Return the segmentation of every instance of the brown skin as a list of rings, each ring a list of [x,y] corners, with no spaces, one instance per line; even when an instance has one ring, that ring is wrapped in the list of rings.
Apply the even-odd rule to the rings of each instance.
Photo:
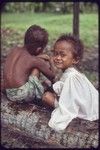
[[[31,73],[32,76],[37,76],[35,77],[39,78],[40,73],[38,69],[36,68],[34,68]]]
[[[54,70],[50,69],[47,64],[45,60],[43,59],[48,59],[46,54],[45,58],[41,58],[41,55],[39,59],[39,55],[37,56],[33,56],[29,54],[27,50],[23,46],[22,48],[16,47],[16,48],[11,51],[11,52],[8,56],[5,63],[4,70],[4,84],[5,88],[14,88],[19,87],[25,84],[28,80],[28,78],[34,68],[36,68],[41,72],[49,79],[50,79],[52,82],[55,76]]]
[[[42,99],[43,103],[48,105],[52,107],[54,107],[54,103],[56,96],[57,98],[56,94],[48,91],[44,93]]]

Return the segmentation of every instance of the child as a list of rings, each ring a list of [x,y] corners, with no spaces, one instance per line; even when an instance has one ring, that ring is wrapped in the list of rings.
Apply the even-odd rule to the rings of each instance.
[[[44,91],[44,89],[38,78],[39,78],[39,71],[41,72],[48,78],[52,81],[55,76],[54,71],[52,68],[53,67],[49,68],[45,60],[49,61],[49,56],[45,54],[42,54],[43,50],[46,46],[48,42],[48,35],[47,31],[39,26],[35,25],[31,25],[27,31],[26,30],[24,41],[24,46],[22,47],[15,47],[8,56],[5,63],[4,70],[4,84],[6,91],[7,96],[9,100],[14,101],[21,102],[26,101],[30,101],[34,99],[34,97],[41,98],[42,95]]]
[[[54,62],[57,68],[62,70],[63,74],[59,81],[56,82],[53,86],[54,93],[47,91],[49,92],[44,93],[43,98],[42,98],[45,103],[55,108],[56,109],[52,112],[50,121],[49,122],[49,126],[55,130],[59,131],[60,130],[64,130],[74,118],[78,117],[84,119],[92,121],[98,119],[98,92],[88,79],[87,80],[86,76],[79,72],[75,67],[81,59],[83,54],[83,46],[82,42],[73,36],[69,34],[68,36],[67,34],[59,37],[59,39],[55,42],[54,49]]]

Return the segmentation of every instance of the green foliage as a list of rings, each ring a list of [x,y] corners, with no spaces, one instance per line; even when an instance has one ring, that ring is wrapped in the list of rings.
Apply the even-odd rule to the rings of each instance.
[[[63,2],[10,2],[6,3],[5,7],[4,8],[4,12],[24,12],[28,11],[37,12],[50,12],[65,13],[72,13],[73,11],[73,2],[65,2],[61,1]],[[89,13],[97,12],[98,10],[97,4],[96,3],[88,2],[80,2],[80,13],[84,13],[91,12]]]
[[[34,11],[34,4],[30,2],[25,2],[27,3],[21,2],[10,2],[6,3],[6,4],[3,11],[6,12],[17,12],[18,13],[28,11]]]

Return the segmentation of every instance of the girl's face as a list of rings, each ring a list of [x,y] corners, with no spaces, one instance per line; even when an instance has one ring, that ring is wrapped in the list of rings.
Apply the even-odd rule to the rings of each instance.
[[[69,67],[73,66],[72,65],[77,63],[78,62],[74,59],[72,50],[73,48],[72,44],[68,42],[64,41],[60,41],[56,43],[54,47],[54,53],[53,57],[54,61],[55,64],[58,69],[62,69],[63,71]]]

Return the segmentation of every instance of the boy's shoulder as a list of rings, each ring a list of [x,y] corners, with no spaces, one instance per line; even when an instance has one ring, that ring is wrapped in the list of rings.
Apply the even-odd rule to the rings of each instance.
[[[14,58],[20,58],[21,56],[21,59],[26,60],[28,60],[28,62],[32,61],[32,58],[34,61],[33,57],[35,56],[31,56],[25,49],[25,48],[17,46],[15,47],[13,47],[8,54],[8,57],[12,58],[16,57]]]
[[[23,50],[23,47],[16,46],[12,47],[9,51],[9,53],[14,53],[12,52],[17,53],[21,50]]]
[[[11,48],[10,52],[13,53],[26,53],[25,50],[25,48],[20,46],[15,46]],[[27,51],[27,53],[28,53],[28,52]]]

